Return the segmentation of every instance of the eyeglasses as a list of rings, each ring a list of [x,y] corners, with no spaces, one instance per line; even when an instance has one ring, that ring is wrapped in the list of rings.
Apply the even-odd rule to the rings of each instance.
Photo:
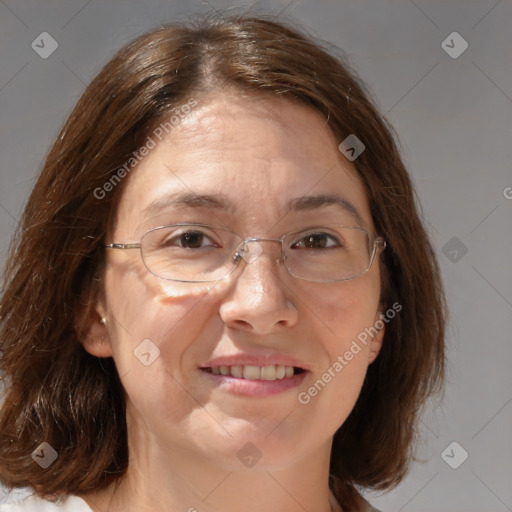
[[[243,239],[235,233],[227,229],[201,224],[182,223],[157,227],[149,230],[142,236],[140,243],[112,243],[104,246],[110,249],[140,249],[143,262],[149,272],[162,279],[192,283],[216,281],[226,277],[234,271],[242,259],[251,264],[263,251],[259,241],[279,242],[281,246],[280,260],[291,275],[308,281],[327,282],[351,280],[361,276],[368,272],[377,253],[381,252],[386,246],[385,240],[361,228],[336,225],[312,227],[298,231],[286,233],[280,239],[271,239],[250,237]]]

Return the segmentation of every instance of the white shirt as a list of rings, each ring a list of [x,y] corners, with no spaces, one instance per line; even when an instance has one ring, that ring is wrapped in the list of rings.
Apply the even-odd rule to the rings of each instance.
[[[38,498],[33,495],[22,498],[0,505],[0,512],[93,512],[84,500],[76,496],[69,496],[58,502],[52,502]]]

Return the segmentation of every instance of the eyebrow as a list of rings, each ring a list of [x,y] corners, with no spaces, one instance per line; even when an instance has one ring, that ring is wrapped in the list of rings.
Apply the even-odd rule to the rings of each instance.
[[[142,212],[144,216],[150,215],[169,207],[174,208],[185,207],[203,209],[209,209],[219,211],[234,212],[235,210],[233,205],[224,194],[198,194],[191,192],[187,193],[176,193],[156,200],[149,204]],[[364,223],[362,217],[355,206],[350,202],[335,194],[318,194],[301,196],[290,199],[285,206],[284,214],[296,211],[310,211],[319,209],[330,206],[336,206],[353,217],[361,227]]]
[[[147,216],[156,213],[166,208],[172,207],[177,208],[181,207],[200,208],[218,210],[233,211],[233,206],[224,194],[198,194],[191,192],[189,193],[175,193],[156,200],[151,203],[143,210],[142,215]]]
[[[353,217],[361,227],[364,223],[362,217],[355,206],[350,202],[333,193],[329,194],[323,194],[303,196],[291,199],[287,204],[286,209],[287,212],[296,211],[309,211],[333,205],[338,207]]]

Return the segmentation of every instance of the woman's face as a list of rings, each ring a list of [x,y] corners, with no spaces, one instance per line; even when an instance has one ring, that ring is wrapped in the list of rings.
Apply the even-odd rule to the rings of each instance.
[[[229,277],[211,283],[184,283],[158,278],[147,270],[138,250],[107,250],[103,300],[97,307],[98,315],[105,318],[105,323],[96,325],[86,341],[86,348],[97,356],[113,356],[127,396],[127,413],[131,443],[153,441],[162,449],[188,454],[189,459],[208,460],[224,467],[240,469],[245,455],[260,457],[260,468],[283,468],[304,457],[330,450],[331,438],[350,413],[359,395],[368,365],[378,352],[383,331],[356,352],[353,341],[378,319],[380,284],[378,257],[368,273],[354,280],[325,283],[302,280],[290,275],[279,260],[279,243],[259,242],[263,252],[250,261],[243,260]],[[198,105],[168,136],[156,145],[129,176],[108,242],[137,243],[148,229],[163,225],[187,222],[227,227],[244,238],[251,236],[275,239],[288,232],[312,226],[337,224],[360,226],[374,233],[367,197],[353,167],[337,150],[338,143],[319,114],[306,106],[268,96],[245,97],[230,90]],[[276,380],[244,379],[233,369],[235,376],[214,374],[219,366],[279,366],[302,367],[302,373]],[[334,194],[353,206],[301,201],[309,207],[286,209],[292,199]],[[190,195],[218,197],[231,206],[224,208],[205,198],[191,201]],[[248,368],[245,376],[253,378],[260,369]],[[188,203],[176,202],[184,193],[189,195]],[[317,381],[316,392],[307,392]]]

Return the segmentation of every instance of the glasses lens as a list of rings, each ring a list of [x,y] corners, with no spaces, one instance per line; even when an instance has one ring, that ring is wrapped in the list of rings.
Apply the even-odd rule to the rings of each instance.
[[[164,279],[188,282],[205,282],[219,280],[233,271],[240,259],[235,256],[235,252],[243,240],[237,235],[225,229],[199,224],[179,224],[159,227],[149,231],[142,237],[141,244],[142,257],[145,265],[151,273]],[[352,279],[369,271],[376,245],[374,236],[360,228],[330,226],[311,228],[286,235],[283,239],[284,261],[289,272],[296,277],[311,281],[328,282]]]
[[[336,226],[313,228],[289,235],[283,242],[285,249],[285,262],[291,274],[302,279],[323,282],[352,279],[363,274],[369,269],[374,251],[374,240],[371,234],[362,229]]]
[[[232,257],[234,250],[242,240],[235,234],[225,229],[202,225],[188,224],[181,224],[156,228],[147,232],[142,239],[141,244],[142,258],[149,271],[162,278],[179,281],[190,281],[201,282],[214,281],[220,279],[230,272],[235,266]]]

